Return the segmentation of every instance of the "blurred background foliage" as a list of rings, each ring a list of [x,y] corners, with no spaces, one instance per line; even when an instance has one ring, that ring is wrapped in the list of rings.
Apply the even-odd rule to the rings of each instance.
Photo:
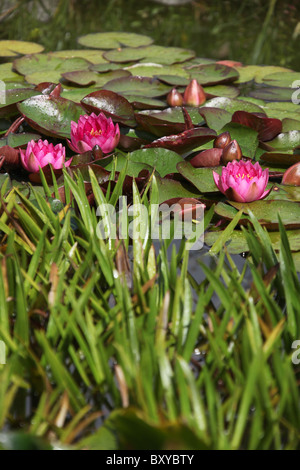
[[[155,42],[167,46],[178,46],[194,49],[199,56],[220,59],[230,58],[234,60],[239,60],[246,64],[275,64],[298,69],[300,54],[298,45],[300,32],[300,5],[298,0],[243,0],[204,0],[186,1],[183,5],[181,0],[31,0],[0,0],[0,39],[15,39],[35,41],[42,43],[48,51],[77,48],[77,37],[92,32],[117,30],[147,34],[154,38]]]

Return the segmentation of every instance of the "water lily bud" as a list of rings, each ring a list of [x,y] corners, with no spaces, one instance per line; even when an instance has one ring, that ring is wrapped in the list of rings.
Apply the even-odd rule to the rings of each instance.
[[[214,148],[220,148],[224,149],[231,141],[231,137],[229,132],[227,131],[225,132],[224,132],[215,138],[217,139],[214,140],[214,145],[213,143]]]
[[[99,145],[96,144],[93,148],[92,151],[92,155],[95,160],[99,159],[103,157],[103,153]]]
[[[283,176],[282,183],[283,184],[287,185],[300,186],[300,163],[298,162],[286,170]]]
[[[173,88],[169,93],[167,96],[167,101],[168,105],[172,107],[181,106],[183,105],[183,96],[175,89],[177,88]]]
[[[235,160],[237,161],[241,159],[242,157],[242,152],[240,147],[236,140],[233,140],[224,148],[222,158],[222,162],[226,164],[226,163],[231,162]]]
[[[184,103],[189,106],[199,106],[203,104],[206,100],[206,96],[204,91],[202,87],[198,82],[196,79],[193,79],[186,88],[184,94]]]

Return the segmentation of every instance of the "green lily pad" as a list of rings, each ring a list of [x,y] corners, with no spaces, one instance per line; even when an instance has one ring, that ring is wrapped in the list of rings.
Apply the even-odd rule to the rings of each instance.
[[[188,67],[187,70],[190,74],[190,77],[197,80],[201,85],[212,85],[219,84],[230,83],[238,79],[239,73],[236,69],[220,64],[214,63],[216,64],[211,64],[196,66]]]
[[[283,133],[295,130],[299,130],[300,132],[300,114],[299,116],[299,120],[295,119],[285,118],[282,120],[282,131]]]
[[[132,152],[129,156],[129,160],[134,162],[143,163],[147,164],[154,168],[158,172],[161,177],[165,177],[167,174],[174,173],[178,172],[176,167],[177,163],[184,161],[183,158],[176,153],[170,150],[161,148],[153,148],[149,149],[142,149]]]
[[[243,210],[244,214],[249,214],[250,210],[261,224],[271,228],[276,228],[278,225],[278,215],[280,215],[282,221],[286,228],[300,227],[300,203],[283,200],[261,200],[248,203],[241,203],[230,201],[231,205],[238,210]]]
[[[4,64],[0,64],[0,80],[5,81],[11,81],[18,80],[20,77],[20,75],[19,75],[12,70],[12,64],[10,63],[2,63]]]
[[[294,88],[298,88],[298,86],[295,82],[299,83],[300,76],[298,72],[286,72],[282,73],[282,72],[273,73],[263,77],[263,82],[267,84],[268,85],[277,87]]]
[[[145,111],[144,113],[146,113],[158,119],[161,119],[168,122],[179,123],[185,123],[183,112],[181,107],[175,107],[173,108],[167,108],[162,111],[153,110],[149,112]],[[194,125],[201,125],[203,122],[197,108],[190,107],[186,107],[186,111],[187,111]]]
[[[227,251],[231,254],[238,254],[250,251],[247,243],[246,238],[243,232],[239,230],[234,230],[231,234],[229,238],[226,243],[226,247]],[[291,250],[296,251],[300,250],[300,230],[287,230],[287,234]],[[214,232],[207,232],[205,235],[205,243],[211,247],[218,239],[221,235],[223,231],[216,231]],[[275,251],[279,251],[281,241],[280,232],[269,232],[268,234],[270,238],[272,246]]]
[[[131,76],[113,80],[105,84],[105,89],[108,90],[116,92],[114,93],[119,93],[123,95],[132,95],[150,97],[159,97],[167,94],[172,88],[162,83],[158,80],[142,77]]]
[[[180,48],[159,46],[155,45],[144,47],[120,48],[110,51],[106,52],[103,57],[107,60],[114,62],[120,63],[143,60],[147,62],[155,62],[161,64],[171,65],[175,63],[179,63],[184,62],[194,57],[196,55],[193,51]]]
[[[202,108],[206,107],[210,107],[223,109],[233,114],[234,112],[238,111],[257,112],[264,113],[264,110],[259,106],[253,103],[246,101],[238,99],[234,99],[223,97],[216,97],[206,102],[202,107]]]
[[[213,107],[208,107],[207,106],[199,108],[199,114],[204,117],[208,127],[216,131],[220,131],[226,124],[230,122],[232,118],[232,114],[224,109],[215,108]]]
[[[125,70],[129,70],[134,76],[155,77],[160,79],[161,75],[166,76],[176,77],[178,81],[182,79],[178,78],[181,77],[189,79],[189,74],[183,69],[181,65],[174,64],[170,66],[160,64],[156,63],[149,62],[151,63],[139,63],[125,67]],[[173,83],[169,83],[169,80],[164,82],[173,85]],[[173,81],[176,79],[174,77]]]
[[[15,57],[19,55],[30,54],[34,54],[42,52],[44,49],[44,47],[36,43],[23,41],[7,40],[0,40],[0,57]]]
[[[185,76],[172,75],[164,74],[160,74],[155,77],[157,78],[163,82],[168,84],[169,85],[178,86],[182,86],[184,87],[188,85],[189,83],[189,79],[184,77]]]
[[[68,72],[62,74],[62,77],[66,80],[77,85],[84,86],[93,85],[96,87],[103,87],[106,83],[110,81],[118,78],[127,77],[131,75],[129,71],[124,70],[120,69],[118,70],[112,71],[100,74],[92,71],[84,70]]]
[[[103,57],[104,50],[100,50],[90,49],[92,50],[84,49],[81,49],[77,50],[66,50],[51,52],[51,55],[55,57],[64,58],[62,59],[78,58],[76,57],[82,58],[88,61],[93,64],[102,65],[106,65],[104,64],[110,65]],[[108,70],[112,70],[110,67]]]
[[[143,46],[149,45],[153,43],[153,39],[146,36],[133,33],[119,32],[108,32],[106,33],[94,33],[83,36],[78,39],[78,43],[86,47],[96,48],[103,49],[111,49],[118,48],[124,46],[134,47]]]
[[[213,170],[221,174],[221,167],[215,168],[214,169],[210,168],[195,168],[188,162],[184,161],[177,164],[177,169],[179,173],[196,187],[201,193],[212,192],[217,192],[219,191],[214,181],[213,176]]]
[[[62,93],[61,92],[61,97],[74,102],[76,103],[80,103],[83,98],[93,91],[94,91],[98,88],[97,87],[93,88],[89,87],[85,87],[81,88],[73,88],[67,89],[66,87]]]
[[[61,136],[59,137],[70,138],[71,126],[71,122],[72,120],[77,122],[81,114],[82,116],[85,112],[81,106],[73,102],[60,97],[61,98],[56,98],[45,95],[39,95],[28,99],[23,102],[18,104],[18,108],[21,113],[29,124],[35,129],[48,135]]]
[[[160,204],[170,199],[179,197],[182,198],[198,198],[202,195],[198,190],[184,183],[170,179],[157,177],[157,183],[159,195],[159,199],[158,203]]]
[[[276,138],[272,140],[267,143],[271,148],[278,150],[286,150],[298,148],[300,147],[300,132],[299,130],[296,130],[287,132],[283,133],[280,133]]]
[[[10,133],[8,136],[0,139],[0,148],[6,146],[12,147],[13,148],[17,148],[21,147],[25,145],[32,140],[36,141],[40,139],[41,137],[40,135],[31,133],[22,133],[16,134]]]
[[[217,85],[213,86],[205,87],[204,88],[205,93],[211,97],[222,97],[235,98],[238,96],[240,92],[238,88],[236,87],[224,85]]]
[[[50,53],[48,54],[38,54],[24,57],[14,60],[14,69],[18,71],[20,74],[28,76],[28,75],[40,73],[42,78],[40,82],[45,81],[44,78],[45,77],[44,72],[57,72],[61,73],[79,70],[87,69],[92,64],[82,57],[78,57],[67,59],[61,58]]]
[[[276,87],[272,87],[270,86],[266,87],[258,88],[249,92],[249,95],[257,99],[259,99],[267,101],[283,101],[291,102],[292,96],[294,90],[290,88]]]
[[[22,101],[39,94],[38,92],[30,88],[18,88],[16,89],[10,89],[6,91],[5,96],[5,103],[0,104],[0,109]]]
[[[255,80],[256,83],[262,83],[265,76],[269,75],[273,73],[281,73],[290,72],[291,70],[287,68],[275,66],[266,66],[252,65],[248,65],[250,66],[239,67],[239,78],[236,83],[243,83]]]

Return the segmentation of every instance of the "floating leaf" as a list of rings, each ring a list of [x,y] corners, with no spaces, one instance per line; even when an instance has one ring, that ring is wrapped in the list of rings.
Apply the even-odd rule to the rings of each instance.
[[[261,160],[265,162],[274,164],[279,165],[290,166],[300,161],[300,153],[299,155],[295,154],[294,155],[292,150],[287,152],[266,152],[261,155]]]
[[[119,48],[105,53],[103,57],[107,60],[113,62],[121,62],[121,63],[141,60],[142,58],[148,62],[157,62],[161,64],[171,65],[175,63],[185,62],[186,61],[193,58],[196,55],[193,51],[180,48],[159,46],[155,45],[144,47]]]
[[[152,38],[145,36],[133,33],[119,32],[109,32],[105,33],[94,33],[82,36],[78,39],[78,43],[84,46],[94,48],[107,49],[111,49],[118,48],[124,46],[134,47],[150,45],[153,41]]]
[[[183,161],[182,157],[181,157],[176,153],[167,149],[161,148],[145,148],[134,152],[129,155],[129,161],[135,162],[144,163],[154,168],[159,174],[162,177],[166,176],[167,174],[176,173],[178,172],[176,167],[177,163]]]
[[[118,70],[112,71],[100,74],[92,71],[84,70],[62,73],[61,76],[66,80],[77,85],[83,86],[94,85],[97,87],[102,87],[108,82],[115,79],[123,77],[127,77],[131,75],[129,71],[124,70],[120,69]]]
[[[274,139],[282,130],[282,122],[278,119],[273,119],[266,117],[262,116],[258,116],[252,113],[249,113],[245,111],[238,111],[233,114],[232,118],[232,122],[235,122],[251,128],[258,132],[258,139],[262,141],[266,141]]]
[[[255,80],[256,83],[262,83],[265,76],[267,76],[273,73],[281,73],[290,72],[291,70],[287,68],[275,66],[266,66],[252,65],[248,65],[250,66],[239,67],[239,76],[238,83],[243,83]]]
[[[73,102],[60,97],[61,98],[55,98],[45,95],[39,95],[28,99],[22,103],[18,104],[18,108],[21,113],[29,124],[34,128],[45,133],[45,134],[69,138],[71,130],[71,121],[78,121],[79,117],[85,113],[81,106]]]
[[[268,142],[268,146],[272,149],[281,150],[287,150],[291,149],[298,148],[300,147],[300,131],[296,130],[288,132],[282,133],[281,133],[274,139]]]
[[[66,59],[75,58],[79,57],[84,59],[95,65],[100,67],[102,65],[108,67],[105,71],[113,70],[110,65],[103,57],[104,50],[86,49],[82,49],[78,50],[66,50],[50,52],[52,56],[61,58]]]
[[[225,125],[231,121],[231,113],[230,113],[224,109],[215,108],[213,107],[208,107],[207,106],[199,108],[199,114],[204,117],[208,127],[216,131],[220,131]]]
[[[253,129],[244,126],[238,123],[231,122],[231,123],[225,125],[219,132],[229,132],[232,140],[235,139],[238,143],[240,145],[243,155],[253,159],[258,145],[258,133]]]
[[[111,91],[105,90],[100,90],[91,93],[85,97],[83,99],[81,102],[84,108],[85,108],[90,112],[104,112],[107,116],[112,118],[115,122],[119,122],[123,124],[131,127],[136,125],[134,114],[134,110],[131,104],[127,100],[127,99]]]
[[[277,87],[294,88],[296,88],[295,89],[299,87],[299,73],[297,72],[276,72],[278,73],[273,73],[263,77],[263,82],[269,85]]]
[[[197,198],[201,196],[201,194],[198,190],[183,182],[177,181],[172,179],[156,177],[159,195],[159,199],[158,203],[160,204],[170,199],[178,197],[183,198]]]
[[[30,54],[34,54],[42,52],[44,49],[44,47],[36,43],[23,41],[9,40],[0,40],[0,57],[14,57],[19,55]]]
[[[123,95],[132,95],[150,97],[159,97],[167,94],[171,89],[171,87],[164,84],[159,81],[159,80],[142,77],[131,76],[113,80],[105,84],[105,89],[119,93]]]
[[[12,147],[13,148],[17,148],[25,146],[29,142],[32,140],[36,141],[40,139],[41,137],[40,135],[31,133],[19,133],[17,134],[11,133],[6,137],[4,137],[0,139],[0,148],[6,146]]]
[[[206,94],[208,99],[215,97],[221,97],[236,98],[240,93],[239,89],[236,87],[224,85],[217,85],[215,86],[209,86],[204,87],[204,90]]]
[[[206,102],[202,108],[208,107],[219,108],[227,111],[233,114],[235,111],[239,111],[243,110],[243,111],[259,113],[264,113],[264,110],[259,106],[251,102],[239,99],[234,99],[223,97],[216,97]]]
[[[215,138],[216,134],[212,129],[203,128],[199,127],[199,128],[190,129],[183,132],[177,135],[166,136],[154,141],[150,144],[146,145],[145,148],[160,147],[166,148],[174,151],[180,154],[188,152],[197,147],[206,143]]]
[[[291,101],[294,90],[290,88],[277,87],[273,87],[269,86],[271,87],[266,87],[258,88],[249,92],[249,96],[251,96],[257,99],[259,99],[267,101]]]
[[[185,161],[177,164],[177,169],[180,174],[186,179],[194,185],[201,193],[210,192],[218,192],[218,189],[214,181],[213,176],[213,171],[211,168],[195,168],[189,163]],[[221,173],[221,168],[215,168],[214,171]]]
[[[51,53],[47,54],[40,54],[23,57],[15,60],[13,65],[15,70],[17,70],[20,74],[28,76],[28,75],[35,74],[34,76],[37,77],[37,73],[41,74],[42,78],[39,82],[48,81],[52,80],[44,80],[44,72],[57,72],[62,73],[72,71],[87,69],[91,64],[86,60],[80,57],[65,59],[55,56]]]
[[[190,73],[190,77],[197,80],[201,85],[212,85],[219,84],[230,83],[238,79],[239,75],[239,72],[233,68],[220,64],[214,63],[216,64],[211,64],[195,66],[187,67],[187,71]]]

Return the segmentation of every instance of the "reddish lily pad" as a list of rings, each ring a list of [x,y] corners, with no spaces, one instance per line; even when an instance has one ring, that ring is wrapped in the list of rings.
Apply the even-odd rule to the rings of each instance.
[[[69,138],[71,130],[71,121],[78,121],[79,117],[86,113],[81,106],[73,102],[60,97],[60,99],[45,95],[39,95],[28,99],[23,102],[18,104],[18,109],[25,118],[26,121],[35,129],[48,135]]]
[[[135,116],[136,121],[140,127],[141,127],[146,131],[156,136],[161,137],[169,135],[173,135],[175,133],[179,133],[185,130],[185,123],[175,123],[171,122],[161,119],[157,118],[155,114],[151,115],[148,113],[144,113],[136,113]]]
[[[160,147],[166,148],[175,152],[181,154],[188,152],[199,146],[204,144],[208,142],[216,137],[216,133],[211,129],[204,128],[198,127],[199,128],[190,129],[183,132],[177,135],[172,135],[163,137],[145,146],[145,148]]]
[[[221,158],[223,153],[223,149],[217,148],[211,148],[213,149],[208,149],[201,152],[194,156],[190,161],[191,165],[196,168],[207,167],[215,167],[221,164]]]
[[[225,65],[214,63],[215,64],[198,65],[185,68],[189,72],[192,79],[196,79],[201,85],[212,85],[229,83],[233,82],[239,78],[239,72],[233,68]]]
[[[274,139],[282,130],[282,122],[278,119],[273,119],[263,116],[258,115],[244,111],[236,111],[232,117],[232,122],[235,122],[251,128],[258,132],[258,139],[262,141],[268,141]]]
[[[90,112],[98,112],[96,113],[104,112],[107,116],[112,118],[114,122],[119,122],[123,124],[131,127],[137,125],[134,116],[134,110],[131,104],[127,100],[127,99],[111,91],[105,90],[100,90],[91,93],[85,97],[83,99],[81,102],[82,106]]]
[[[287,151],[289,152],[266,152],[260,157],[262,161],[269,163],[275,164],[277,165],[290,166],[300,161],[300,153],[299,155],[295,154],[294,155],[292,151]]]

